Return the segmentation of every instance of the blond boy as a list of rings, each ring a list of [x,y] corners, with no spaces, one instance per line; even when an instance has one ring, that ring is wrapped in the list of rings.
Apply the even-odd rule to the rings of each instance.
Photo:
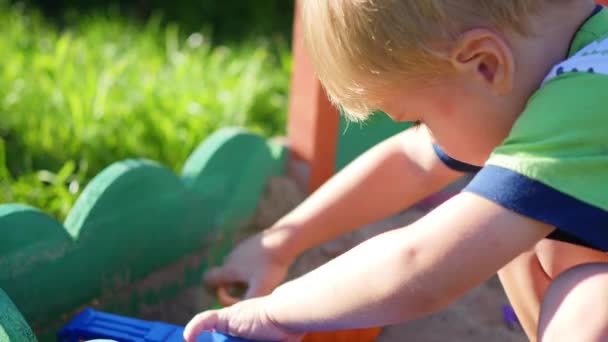
[[[248,298],[264,294],[219,311],[207,311],[196,316],[187,326],[184,337],[191,342],[203,330],[212,329],[257,340],[297,341],[305,332],[376,326],[410,320],[440,309],[497,272],[531,340],[554,341],[608,341],[608,95],[608,12],[589,0],[458,0],[303,0],[302,10],[306,44],[320,79],[333,102],[353,118],[362,120],[375,110],[383,110],[396,121],[421,121],[422,126],[389,139],[366,153],[276,225],[239,246],[222,267],[209,272],[208,282],[218,287],[241,281],[249,285]],[[404,208],[458,178],[476,165],[483,166],[464,191],[411,225],[375,237],[307,275],[273,289],[284,279],[288,265],[304,250]]]

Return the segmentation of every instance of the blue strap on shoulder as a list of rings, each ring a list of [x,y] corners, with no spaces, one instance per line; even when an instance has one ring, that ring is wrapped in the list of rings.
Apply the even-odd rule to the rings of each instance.
[[[455,159],[446,154],[437,144],[432,144],[433,148],[438,158],[449,168],[455,171],[466,173],[474,173],[479,171],[482,169],[481,167],[466,163]]]

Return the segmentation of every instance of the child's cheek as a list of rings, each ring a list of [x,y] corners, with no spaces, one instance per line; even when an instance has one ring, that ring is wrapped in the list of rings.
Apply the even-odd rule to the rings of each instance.
[[[437,103],[437,111],[439,112],[443,120],[453,120],[455,115],[455,106],[452,102],[442,98],[442,99],[438,100]]]

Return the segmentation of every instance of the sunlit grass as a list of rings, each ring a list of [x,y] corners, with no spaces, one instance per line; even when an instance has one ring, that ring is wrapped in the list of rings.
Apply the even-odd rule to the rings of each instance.
[[[156,160],[177,171],[192,150],[212,132],[225,125],[244,126],[268,136],[282,133],[284,128],[291,57],[287,42],[278,38],[257,39],[227,46],[212,46],[206,34],[181,32],[178,26],[161,24],[159,20],[151,19],[144,25],[131,24],[118,17],[96,16],[84,18],[66,29],[59,30],[34,13],[0,6],[0,144],[0,196],[0,202],[21,202],[39,207],[59,218],[63,218],[79,193],[90,179],[106,166],[121,159],[140,157]]]

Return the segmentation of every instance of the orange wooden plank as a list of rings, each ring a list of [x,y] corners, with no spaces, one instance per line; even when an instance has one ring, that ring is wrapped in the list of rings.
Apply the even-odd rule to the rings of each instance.
[[[298,0],[295,13],[293,43],[294,67],[291,84],[288,123],[287,127],[289,144],[294,162],[304,162],[309,168],[306,176],[307,188],[310,192],[315,190],[334,174],[337,143],[337,135],[339,127],[339,114],[329,101],[315,74],[304,47],[298,5],[303,0]]]

